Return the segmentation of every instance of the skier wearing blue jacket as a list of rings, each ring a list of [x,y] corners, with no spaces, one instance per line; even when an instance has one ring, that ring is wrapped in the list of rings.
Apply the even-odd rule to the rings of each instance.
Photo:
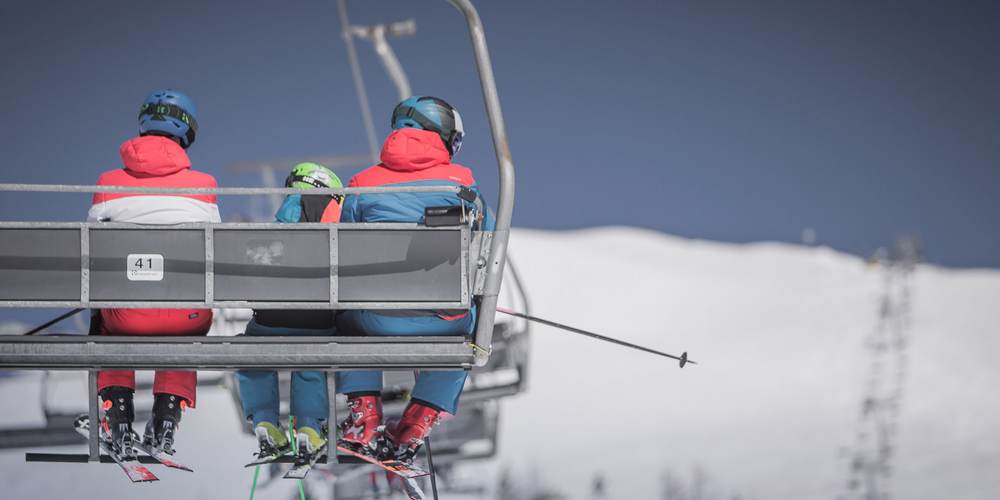
[[[464,186],[479,195],[472,173],[468,168],[450,162],[461,146],[464,133],[461,117],[455,109],[442,99],[428,96],[414,96],[399,103],[393,111],[391,122],[393,130],[384,143],[378,164],[359,173],[350,180],[349,187],[399,186]],[[398,423],[387,427],[384,433],[377,431],[382,422],[382,373],[377,371],[337,372],[337,390],[347,395],[351,415],[340,424],[342,439],[361,451],[379,457],[411,461],[442,413],[455,414],[467,374],[463,371],[435,371],[417,372],[411,399]],[[339,315],[337,321],[340,334],[433,336],[438,335],[472,335],[475,326],[477,310],[474,304],[470,310],[448,311],[405,311],[347,310]],[[389,193],[349,195],[344,200],[341,222],[423,222],[425,208],[466,204],[471,211],[476,208],[453,193]],[[492,218],[487,211],[475,229],[493,230]]]
[[[279,424],[279,393],[277,371],[242,370],[237,373],[241,401],[245,417],[252,422],[260,449],[258,456],[281,454],[292,450],[292,446]],[[329,414],[326,377],[323,371],[293,371],[291,377],[290,414],[295,417],[296,444],[300,453],[312,454],[326,442],[322,426]],[[334,314],[328,310],[255,310],[253,317],[246,327],[245,334],[251,336],[289,335],[294,336],[329,336],[335,333]],[[320,222],[324,219],[336,219],[340,217],[342,196],[292,194],[287,196],[276,214],[276,220],[281,223]],[[286,180],[285,186],[299,188],[341,188],[342,184],[339,178],[326,167],[313,163],[301,163],[295,166]]]

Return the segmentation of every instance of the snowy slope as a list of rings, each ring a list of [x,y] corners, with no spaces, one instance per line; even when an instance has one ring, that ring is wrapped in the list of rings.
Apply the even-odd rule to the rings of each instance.
[[[842,489],[848,465],[838,452],[852,441],[867,366],[863,338],[874,328],[883,273],[859,259],[826,249],[777,244],[735,245],[686,240],[634,229],[610,228],[567,233],[518,231],[512,245],[537,314],[675,353],[685,350],[702,364],[681,370],[672,362],[538,326],[533,339],[530,393],[505,403],[502,451],[504,463],[544,467],[544,484],[583,499],[595,471],[604,473],[611,498],[658,498],[660,473],[667,467],[686,478],[696,464],[705,469],[716,493],[763,499],[833,499]],[[1000,379],[993,357],[1000,347],[1000,271],[952,271],[920,265],[914,278],[914,324],[895,482],[896,499],[989,499],[1000,489],[1000,404],[993,395]],[[551,465],[571,457],[581,458],[584,466]]]
[[[679,370],[675,363],[544,327],[534,327],[529,392],[503,402],[501,457],[479,467],[497,471],[503,466],[575,498],[585,498],[593,474],[604,474],[610,499],[657,499],[660,474],[666,467],[685,477],[695,465],[705,468],[714,492],[763,499],[832,499],[841,491],[847,465],[840,452],[852,440],[867,362],[862,339],[874,328],[882,273],[859,259],[826,249],[777,244],[736,245],[687,240],[635,229],[610,228],[571,232],[515,231],[510,244],[536,314],[671,352],[687,350],[698,365]],[[920,265],[914,284],[914,325],[895,483],[895,499],[987,499],[1000,489],[1000,406],[992,395],[1000,381],[992,356],[1000,349],[1000,271],[958,271]],[[24,464],[22,450],[0,451],[2,498],[47,498],[246,499],[252,474],[240,466],[254,443],[237,432],[232,401],[224,391],[207,389],[183,423],[181,453],[198,471],[195,475],[163,470],[160,484],[130,486],[113,466]],[[30,377],[0,380],[0,398],[8,402],[35,390]],[[0,411],[0,425],[40,417],[27,405]],[[259,493],[256,499],[290,498],[292,490],[277,486]]]

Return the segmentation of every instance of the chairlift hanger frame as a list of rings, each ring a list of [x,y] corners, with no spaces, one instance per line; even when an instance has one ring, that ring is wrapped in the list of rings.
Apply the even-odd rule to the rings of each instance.
[[[480,312],[472,342],[462,337],[449,340],[421,338],[398,341],[387,338],[367,338],[367,342],[324,337],[320,339],[337,358],[324,361],[327,372],[348,367],[363,367],[386,369],[408,369],[416,367],[450,369],[469,369],[472,365],[483,366],[488,362],[492,341],[494,319],[505,263],[513,210],[515,177],[513,162],[483,26],[477,11],[470,0],[447,0],[464,15],[469,31],[499,171],[500,189],[495,213],[496,229],[483,237],[484,259],[476,254],[476,267],[485,275],[479,300]],[[133,360],[113,363],[116,368],[163,368],[190,366],[188,362],[178,362],[169,366],[135,359],[178,347],[194,351],[216,343],[208,337],[174,338],[172,342],[143,341],[87,337],[69,340],[21,336],[0,342],[0,369],[67,369],[68,365],[88,370],[90,418],[97,422],[96,370],[105,367],[104,363],[90,363],[98,357],[113,354],[111,348],[122,349],[117,354],[131,353]],[[304,191],[291,188],[240,188],[186,189],[81,186],[2,184],[0,191],[59,192],[101,192],[217,194],[225,195],[258,194],[290,194]],[[300,343],[287,345],[280,355],[260,356],[245,364],[231,359],[223,368],[232,369],[251,365],[256,368],[314,368],[319,362],[308,356],[315,353],[317,345],[300,339]],[[323,190],[309,190],[309,194],[334,194],[420,191],[419,187],[402,188],[347,188]],[[242,350],[244,355],[265,354],[250,352],[267,344],[229,339],[217,347],[232,353]],[[365,346],[359,350],[371,356],[374,361],[356,364],[343,362],[346,346]],[[453,354],[461,361],[449,360],[434,366],[427,366],[434,353],[418,354],[414,349],[432,346],[439,355],[444,347],[446,356]],[[89,455],[90,462],[100,461],[97,433],[98,425],[91,427]],[[65,350],[66,344],[81,348],[76,362],[51,359]],[[44,223],[21,223],[23,227],[43,227]],[[0,307],[18,307],[10,303],[0,303]],[[408,355],[413,362],[398,362]],[[447,351],[458,345],[461,352]],[[35,356],[35,362],[25,362]],[[335,391],[332,382],[328,390]],[[114,302],[105,304],[115,308]]]

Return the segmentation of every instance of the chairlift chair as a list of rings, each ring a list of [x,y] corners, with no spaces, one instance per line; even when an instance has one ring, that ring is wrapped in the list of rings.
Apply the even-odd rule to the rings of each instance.
[[[96,371],[104,369],[307,369],[331,371],[350,369],[410,370],[415,369],[470,369],[488,364],[493,344],[494,316],[504,271],[514,196],[514,170],[482,23],[470,0],[449,0],[464,16],[469,29],[499,169],[500,188],[494,232],[473,231],[465,219],[453,225],[363,223],[327,224],[230,223],[159,226],[93,222],[0,222],[0,308],[256,308],[279,309],[467,309],[475,302],[481,310],[473,337],[192,337],[16,336],[0,338],[0,369],[88,370],[90,421],[97,421]],[[147,188],[103,186],[0,184],[0,192],[260,195],[304,193],[295,188]],[[456,187],[409,186],[401,187],[310,189],[309,194],[351,194],[461,190]],[[100,461],[96,425],[91,427],[88,461]]]

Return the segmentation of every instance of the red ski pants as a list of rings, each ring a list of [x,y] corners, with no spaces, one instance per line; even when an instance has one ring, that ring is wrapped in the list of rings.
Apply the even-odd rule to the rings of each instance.
[[[137,335],[144,336],[191,336],[207,334],[211,326],[212,314],[211,309],[107,309],[101,311],[102,320],[101,335],[124,336]],[[153,394],[166,393],[176,395],[186,399],[190,407],[195,407],[197,376],[195,371],[156,371],[153,389]],[[98,391],[110,386],[120,386],[135,389],[135,371],[127,370],[99,371],[97,379]]]

